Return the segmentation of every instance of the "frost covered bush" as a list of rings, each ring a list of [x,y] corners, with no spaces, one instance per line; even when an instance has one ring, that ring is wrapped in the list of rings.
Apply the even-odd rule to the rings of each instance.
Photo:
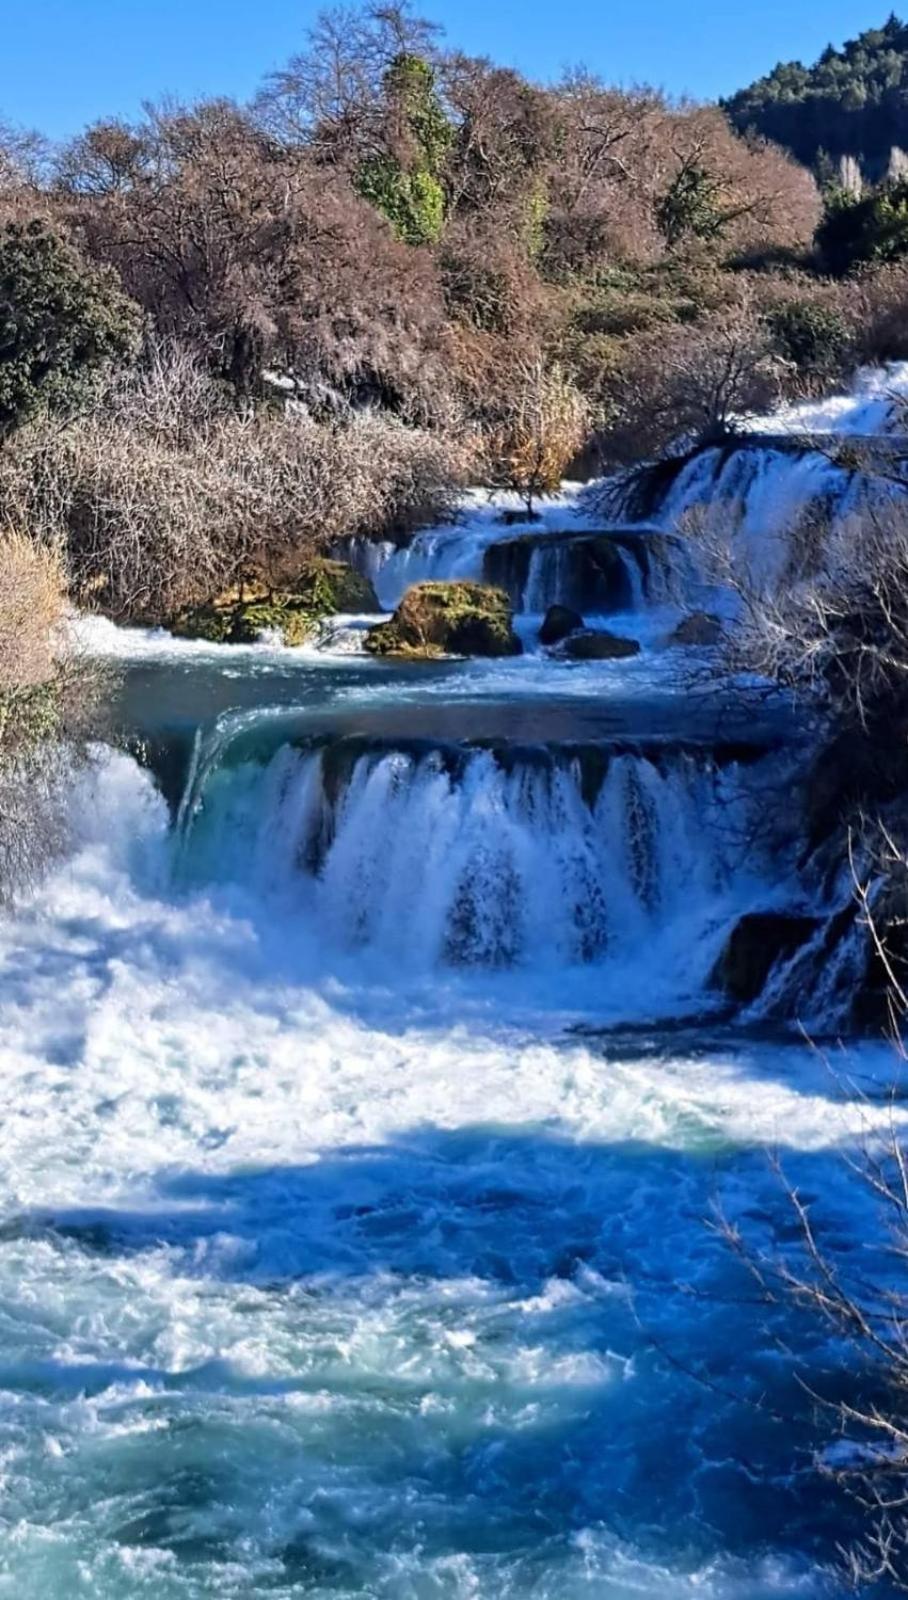
[[[120,619],[162,622],[182,606],[206,600],[247,573],[273,581],[344,536],[384,531],[442,517],[451,505],[463,469],[455,452],[434,436],[367,412],[340,423],[320,426],[305,416],[240,406],[189,355],[167,352],[110,386],[98,408],[61,431],[37,423],[21,432],[0,456],[0,495],[16,519],[47,545],[58,545],[65,553],[74,598]]]

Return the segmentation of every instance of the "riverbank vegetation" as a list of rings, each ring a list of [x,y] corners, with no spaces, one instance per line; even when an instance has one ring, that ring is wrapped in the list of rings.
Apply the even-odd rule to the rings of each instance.
[[[0,901],[34,881],[63,846],[66,836],[66,798],[74,764],[85,756],[85,741],[99,686],[97,673],[78,660],[62,633],[65,592],[64,567],[54,551],[9,528],[0,533],[0,570],[4,576],[0,598]]]
[[[793,394],[821,392],[859,362],[902,354],[908,293],[897,188],[859,202],[744,125],[744,110],[674,102],[646,87],[618,91],[580,69],[547,86],[445,47],[432,25],[402,5],[321,15],[302,48],[245,107],[225,100],[149,107],[136,123],[102,119],[61,148],[7,128],[0,139],[0,281],[9,316],[0,421],[8,442],[27,421],[30,437],[13,448],[35,461],[42,431],[68,420],[67,440],[46,447],[51,487],[63,517],[80,521],[74,573],[81,588],[93,576],[114,614],[164,614],[193,537],[174,543],[173,516],[144,504],[140,482],[160,474],[162,500],[180,500],[180,519],[211,528],[227,504],[255,504],[274,534],[279,496],[287,508],[278,543],[384,527],[438,514],[442,474],[450,497],[464,477],[515,486],[531,503],[569,468],[630,462]],[[123,552],[99,551],[103,582],[83,568],[86,519],[101,546],[128,497],[165,551],[160,592],[143,592],[145,579],[113,574]],[[388,421],[380,449],[370,440],[376,482],[347,508],[323,506],[310,484],[328,471],[363,488],[362,414]],[[82,384],[102,367],[115,375],[96,399]],[[161,397],[177,369],[183,372],[183,398]],[[224,569],[223,559],[205,549],[197,566]],[[253,462],[239,484],[238,454]]]
[[[651,89],[616,90],[580,70],[547,87],[442,46],[435,30],[403,6],[321,16],[302,52],[270,77],[248,107],[222,101],[151,107],[138,122],[100,121],[60,149],[7,131],[0,168],[0,213],[10,250],[29,229],[44,253],[78,258],[97,298],[117,291],[120,322],[141,319],[146,339],[189,350],[222,389],[224,407],[304,410],[313,425],[333,427],[368,407],[409,428],[459,442],[485,480],[514,476],[544,490],[592,437],[603,460],[671,442],[680,423],[672,397],[689,383],[695,351],[721,349],[733,324],[743,361],[733,403],[750,406],[831,381],[860,354],[868,290],[824,280],[812,252],[823,206],[815,177],[773,144],[736,133],[719,107],[672,103]],[[664,424],[643,441],[630,440],[646,389],[653,389]],[[96,351],[127,367],[125,324],[107,350],[96,330]],[[681,422],[699,426],[703,408],[681,407]]]

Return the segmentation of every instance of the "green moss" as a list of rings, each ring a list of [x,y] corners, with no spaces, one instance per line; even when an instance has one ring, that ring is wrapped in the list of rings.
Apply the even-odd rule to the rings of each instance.
[[[513,630],[509,598],[503,590],[474,582],[435,582],[415,585],[407,591],[391,620],[370,630],[366,639],[366,649],[374,654],[430,657],[445,654],[503,656],[519,654],[523,648]]]
[[[444,160],[454,134],[438,94],[433,67],[418,55],[403,51],[395,57],[384,76],[384,91],[392,123],[397,131],[388,148],[366,157],[360,164],[353,179],[361,195],[385,214],[398,236],[408,244],[418,246],[438,241],[445,218],[445,193],[442,180]]]
[[[171,630],[179,636],[202,639],[215,643],[253,643],[266,632],[279,632],[288,646],[303,645],[316,631],[323,618],[340,613],[378,613],[380,608],[371,582],[346,563],[313,557],[290,586],[272,590],[257,581],[229,589],[206,604],[185,609],[170,621]]]

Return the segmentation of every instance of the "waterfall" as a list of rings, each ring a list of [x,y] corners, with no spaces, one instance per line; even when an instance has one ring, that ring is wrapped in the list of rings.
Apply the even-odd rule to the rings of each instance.
[[[236,880],[302,913],[336,949],[386,951],[403,968],[443,965],[561,967],[593,962],[628,963],[628,972],[661,948],[694,986],[706,976],[737,898],[758,879],[754,825],[760,786],[753,769],[698,749],[637,752],[600,746],[493,750],[457,746],[369,747],[360,739],[341,740],[319,749],[282,744],[268,760],[232,763],[222,738],[218,758],[197,761],[182,818],[182,863],[191,881]]]

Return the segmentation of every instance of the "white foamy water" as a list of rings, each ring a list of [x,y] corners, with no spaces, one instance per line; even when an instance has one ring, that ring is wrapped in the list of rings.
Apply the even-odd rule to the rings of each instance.
[[[559,494],[538,502],[533,518],[526,515],[519,496],[503,492],[472,491],[463,496],[455,522],[419,531],[406,545],[363,539],[350,542],[345,552],[372,581],[381,604],[392,611],[406,589],[414,583],[444,579],[482,579],[485,553],[493,543],[573,530],[588,531],[595,525],[587,519],[579,504],[579,486],[565,485]]]
[[[324,870],[322,909],[292,903],[304,789],[277,785],[241,818],[282,806],[256,841],[212,801],[195,886],[174,880],[174,843],[163,801],[129,758],[110,756],[77,798],[74,857],[0,933],[4,977],[0,1066],[0,1452],[4,1487],[0,1590],[28,1600],[82,1592],[96,1600],[197,1596],[566,1597],[825,1595],[836,1531],[797,1462],[799,1394],[729,1260],[701,1221],[717,1193],[735,1216],[782,1209],[760,1145],[779,1144],[839,1230],[857,1225],[837,1151],[875,1120],[873,1105],[796,1047],[602,1042],[565,1032],[565,1022],[598,1018],[595,981],[559,1010],[536,970],[473,981],[465,970],[420,962],[419,883],[433,893],[432,826],[403,844],[401,825],[388,869],[412,880],[396,904],[403,963],[363,962],[356,925],[381,888],[370,875],[393,839],[353,842],[368,772]],[[880,1051],[853,1060],[863,1094],[888,1067]],[[430,775],[421,807],[444,828],[445,794]],[[750,1405],[768,1393],[794,1418],[782,1430]],[[724,1399],[679,1372],[677,1362],[720,1383]],[[365,933],[394,945],[393,919]],[[343,902],[359,874],[363,911]],[[525,830],[542,803],[523,796]]]
[[[541,657],[401,669],[336,658],[356,643],[357,620],[341,618],[328,652],[210,646],[82,619],[83,647],[123,661],[146,700],[161,694],[163,732],[200,729],[177,817],[134,760],[107,752],[74,790],[72,855],[30,900],[0,922],[0,1593],[21,1600],[261,1600],[753,1600],[842,1594],[834,1566],[852,1514],[813,1473],[813,1453],[830,1443],[799,1382],[826,1382],[844,1356],[821,1329],[759,1303],[749,1278],[706,1224],[717,1201],[749,1240],[794,1253],[790,1211],[764,1150],[776,1148],[841,1269],[873,1273],[874,1212],[842,1158],[890,1126],[888,1050],[865,1046],[823,1057],[794,1043],[750,1038],[721,1024],[709,971],[739,913],[794,900],[785,773],[681,743],[605,741],[631,717],[655,727],[654,696],[674,682],[670,599],[641,583],[620,620],[646,647],[630,661],[570,665]],[[825,458],[752,451],[749,469],[703,457],[662,508],[663,527],[696,502],[735,503],[771,582],[786,566],[785,529],[830,488]],[[477,506],[469,520],[413,543],[408,577],[476,575],[501,524]],[[493,712],[494,750],[426,724],[436,714]],[[886,396],[872,382],[827,418],[857,433]],[[528,565],[538,606],[560,557]],[[536,531],[563,532],[568,502],[552,505]],[[585,753],[569,749],[558,717],[584,729]],[[294,706],[321,719],[289,734]]]
[[[881,367],[863,369],[856,376],[849,391],[824,398],[785,405],[766,417],[747,419],[746,425],[749,430],[776,433],[790,432],[794,434],[875,435],[904,431],[904,409],[908,396],[908,362],[900,361]]]

